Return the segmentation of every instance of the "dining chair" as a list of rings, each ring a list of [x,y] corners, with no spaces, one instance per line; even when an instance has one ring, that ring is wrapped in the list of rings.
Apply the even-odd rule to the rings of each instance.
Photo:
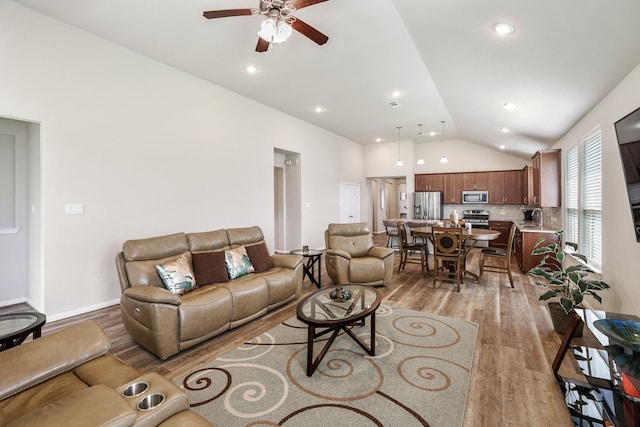
[[[463,275],[465,256],[464,243],[462,235],[463,231],[463,227],[436,227],[432,226],[432,239],[434,250],[434,257],[433,286],[435,287],[438,280],[452,281],[456,283],[456,290],[460,292],[460,284],[463,284],[462,273]]]
[[[509,234],[508,241],[506,249],[498,247],[488,247],[482,249],[479,262],[480,266],[478,281],[481,279],[485,270],[490,272],[505,273],[508,275],[510,284],[513,289],[514,285],[512,270],[512,260],[513,244],[516,227],[516,225],[512,224]]]
[[[424,222],[407,221],[406,224],[411,232],[412,232],[413,228],[422,227],[426,226]],[[413,243],[420,242],[424,244],[427,244],[428,239],[426,237],[413,235],[413,233],[411,233],[412,235],[412,239]]]
[[[382,220],[383,224],[385,228],[387,236],[387,247],[393,247],[393,243],[394,237],[398,241],[398,233],[397,224],[395,221],[391,220]]]
[[[420,263],[423,274],[429,271],[428,261],[427,256],[426,245],[422,243],[409,243],[407,236],[408,234],[406,224],[403,222],[397,222],[397,229],[399,234],[400,256],[400,262],[398,268],[398,273],[405,268],[407,263]],[[417,258],[416,254],[420,254],[420,259]]]

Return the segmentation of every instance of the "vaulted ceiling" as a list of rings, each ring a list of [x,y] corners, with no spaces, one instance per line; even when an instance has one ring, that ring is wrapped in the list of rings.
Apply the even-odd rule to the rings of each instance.
[[[441,121],[446,120],[445,139],[459,138],[497,150],[502,144],[506,152],[524,158],[554,143],[640,63],[640,2],[636,0],[527,1],[497,0],[328,0],[298,10],[292,14],[330,37],[322,47],[296,31],[286,42],[271,46],[267,52],[256,53],[257,34],[264,16],[242,16],[205,20],[202,11],[259,7],[259,0],[14,0],[14,1],[151,58],[255,100],[362,144],[398,140],[397,126],[402,126],[401,139],[416,139],[420,122],[425,135],[419,141],[441,141]],[[505,22],[516,27],[512,35],[500,36],[493,29],[494,23]],[[244,69],[249,64],[257,68],[253,75]],[[504,108],[506,102],[516,106],[511,111]]]

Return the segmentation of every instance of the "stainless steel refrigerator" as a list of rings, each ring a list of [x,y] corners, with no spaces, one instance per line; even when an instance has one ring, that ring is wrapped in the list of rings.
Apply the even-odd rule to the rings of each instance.
[[[443,215],[443,192],[416,192],[414,195],[414,211],[413,215],[414,219],[427,220],[441,220]]]

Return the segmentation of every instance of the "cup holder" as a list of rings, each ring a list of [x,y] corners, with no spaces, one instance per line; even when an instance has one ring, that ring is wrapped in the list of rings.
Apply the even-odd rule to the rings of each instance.
[[[149,385],[147,382],[137,382],[129,385],[122,390],[122,395],[126,397],[134,397],[140,395],[148,389]]]
[[[165,396],[161,393],[151,393],[140,400],[137,405],[137,409],[144,411],[153,409],[161,405],[165,398]]]

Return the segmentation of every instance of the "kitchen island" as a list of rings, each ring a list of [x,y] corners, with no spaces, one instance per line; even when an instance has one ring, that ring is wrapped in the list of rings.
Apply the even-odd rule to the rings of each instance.
[[[556,234],[557,230],[538,225],[532,222],[523,222],[521,223],[516,223],[516,230],[514,238],[513,250],[519,266],[522,272],[526,274],[531,269],[537,266],[543,257],[543,255],[531,255],[535,245],[539,239],[544,238],[544,245],[560,241]]]

